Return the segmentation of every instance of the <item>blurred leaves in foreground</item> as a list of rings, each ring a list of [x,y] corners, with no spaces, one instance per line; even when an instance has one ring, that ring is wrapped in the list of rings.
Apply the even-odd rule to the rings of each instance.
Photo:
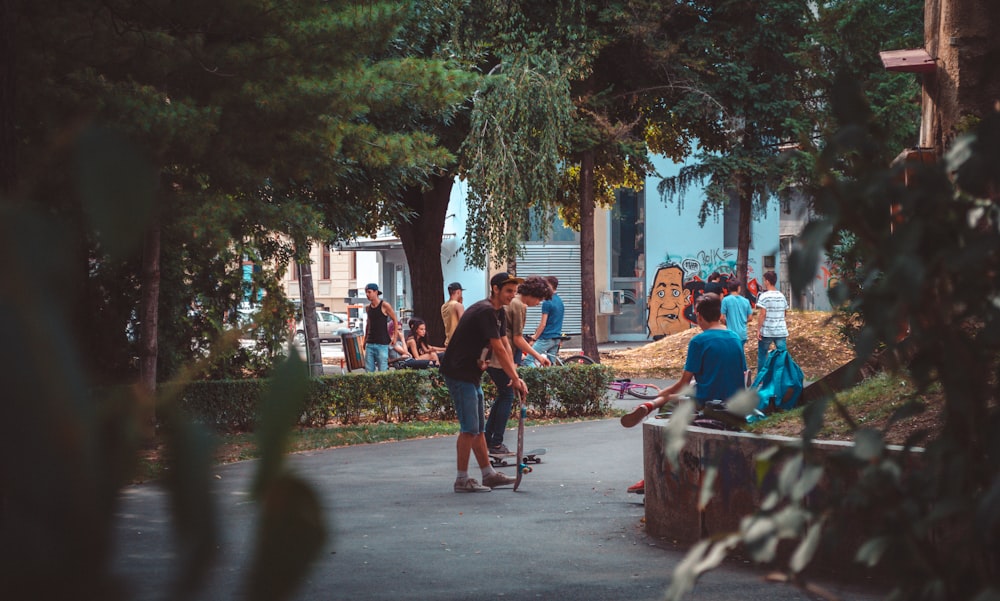
[[[944,392],[943,426],[917,460],[887,448],[882,432],[855,424],[853,449],[831,459],[839,468],[833,471],[812,450],[813,437],[820,431],[830,398],[816,400],[803,410],[802,441],[757,458],[762,471],[777,470],[778,480],[755,514],[745,517],[739,531],[700,542],[675,570],[668,599],[679,599],[692,589],[700,574],[719,565],[728,552],[742,546],[759,562],[777,562],[784,574],[771,574],[777,580],[793,583],[825,599],[835,598],[811,582],[807,570],[844,531],[861,529],[865,538],[849,551],[857,563],[874,569],[893,586],[888,598],[945,601],[1000,599],[1000,445],[1000,247],[1000,113],[989,114],[937,164],[910,167],[909,185],[903,185],[902,166],[881,166],[876,157],[885,156],[884,136],[851,82],[841,80],[834,95],[840,127],[819,154],[814,203],[820,214],[790,258],[792,282],[809,282],[819,249],[840,258],[840,283],[832,294],[843,302],[840,310],[854,322],[855,369],[877,354],[888,367],[907,371],[918,392],[888,422],[923,411],[922,394],[933,386]],[[803,504],[823,474],[837,495],[818,495]],[[793,552],[783,560],[776,552],[781,541]]]
[[[110,572],[113,525],[118,496],[135,468],[137,453],[152,435],[143,407],[155,403],[168,444],[171,467],[162,483],[170,497],[178,560],[171,598],[186,599],[204,583],[218,539],[217,513],[212,495],[213,436],[200,425],[187,420],[168,398],[150,400],[138,386],[95,387],[72,323],[77,296],[73,278],[78,262],[88,260],[77,237],[82,229],[25,200],[1,199],[0,204],[0,263],[7,273],[0,280],[0,330],[4,333],[0,356],[0,382],[5,408],[0,442],[0,599],[126,599],[128,594]],[[307,370],[295,354],[279,366],[263,409],[261,433],[263,458],[253,494],[260,504],[258,546],[247,568],[246,586],[253,599],[285,599],[301,579],[326,537],[320,501],[313,490],[287,469],[283,461],[287,437],[302,400]],[[135,147],[113,132],[90,128],[77,140],[81,187],[91,228],[82,233],[99,239],[109,252],[127,254],[141,243],[145,220],[152,214],[156,200],[151,166]]]

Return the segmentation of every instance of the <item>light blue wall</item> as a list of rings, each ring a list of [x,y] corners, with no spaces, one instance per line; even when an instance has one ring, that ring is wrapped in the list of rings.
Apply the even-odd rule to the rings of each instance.
[[[713,271],[736,273],[737,247],[724,248],[723,218],[721,213],[716,217],[710,215],[703,228],[698,226],[698,214],[705,196],[702,187],[689,189],[681,202],[675,198],[669,205],[662,200],[657,188],[662,178],[678,174],[682,165],[656,155],[653,159],[657,174],[646,178],[646,264],[647,286],[651,285],[659,264],[674,263],[684,268],[686,281],[696,275],[704,281]],[[779,203],[773,198],[764,216],[751,222],[751,246],[748,259],[748,279],[762,280],[764,255],[772,255],[775,259],[775,272],[780,264],[779,247]]]
[[[442,294],[442,302],[448,298],[447,287],[450,282],[457,281],[463,285],[464,304],[466,307],[487,296],[487,274],[486,270],[466,268],[464,255],[461,251],[468,216],[467,201],[467,183],[457,179],[452,189],[443,235],[441,263],[444,278]]]

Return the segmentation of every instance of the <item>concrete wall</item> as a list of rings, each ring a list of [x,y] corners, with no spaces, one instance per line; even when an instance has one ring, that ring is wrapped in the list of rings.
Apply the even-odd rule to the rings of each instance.
[[[643,441],[646,529],[649,534],[685,545],[690,545],[704,538],[738,530],[742,518],[756,511],[765,495],[773,489],[780,466],[773,469],[761,482],[757,481],[757,457],[764,451],[778,444],[787,445],[799,439],[690,427],[676,468],[670,465],[665,456],[667,420],[653,420],[643,423]],[[827,461],[831,455],[848,450],[853,443],[834,441],[815,441],[816,452],[825,457],[824,468],[828,473],[839,468]],[[719,469],[712,498],[703,509],[698,509],[699,493],[709,464],[717,465]],[[865,527],[863,519],[858,519],[855,531],[837,531],[842,550],[864,539]],[[823,479],[806,501],[806,506],[831,494],[828,479]],[[844,561],[843,569],[853,568],[852,553],[840,552],[823,560],[828,564]],[[908,457],[914,462],[921,461],[922,452],[918,450]],[[853,481],[850,472],[840,472],[849,481]],[[890,447],[891,451],[900,452],[901,447]]]

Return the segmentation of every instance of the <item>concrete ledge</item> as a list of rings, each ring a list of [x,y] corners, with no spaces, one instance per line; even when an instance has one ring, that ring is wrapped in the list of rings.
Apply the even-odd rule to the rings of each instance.
[[[643,423],[643,441],[646,527],[649,534],[687,545],[709,536],[738,530],[741,519],[756,510],[767,493],[774,488],[780,468],[780,463],[758,483],[756,460],[761,453],[777,444],[795,444],[800,439],[689,427],[685,444],[680,454],[677,468],[672,467],[665,457],[667,420],[652,420]],[[853,443],[838,441],[816,441],[813,446],[824,459],[824,468],[840,470],[839,475],[853,481],[850,472],[855,470],[830,461],[831,457],[853,447]],[[714,486],[714,496],[702,510],[698,506],[699,495],[706,469],[709,464],[717,465],[719,470]],[[814,493],[805,500],[807,505],[835,492],[831,491],[828,479],[825,475]],[[858,533],[842,533],[844,540],[862,541],[863,527],[860,521]],[[909,457],[918,462],[922,456],[919,449]],[[903,451],[899,446],[888,446],[891,451]]]

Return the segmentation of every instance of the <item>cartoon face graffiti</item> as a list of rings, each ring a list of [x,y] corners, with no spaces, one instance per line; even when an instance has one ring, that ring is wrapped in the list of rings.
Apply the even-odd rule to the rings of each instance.
[[[689,326],[682,316],[690,294],[684,289],[683,282],[684,273],[681,267],[674,265],[658,268],[651,287],[649,296],[647,326],[652,337],[668,335],[686,330]]]

